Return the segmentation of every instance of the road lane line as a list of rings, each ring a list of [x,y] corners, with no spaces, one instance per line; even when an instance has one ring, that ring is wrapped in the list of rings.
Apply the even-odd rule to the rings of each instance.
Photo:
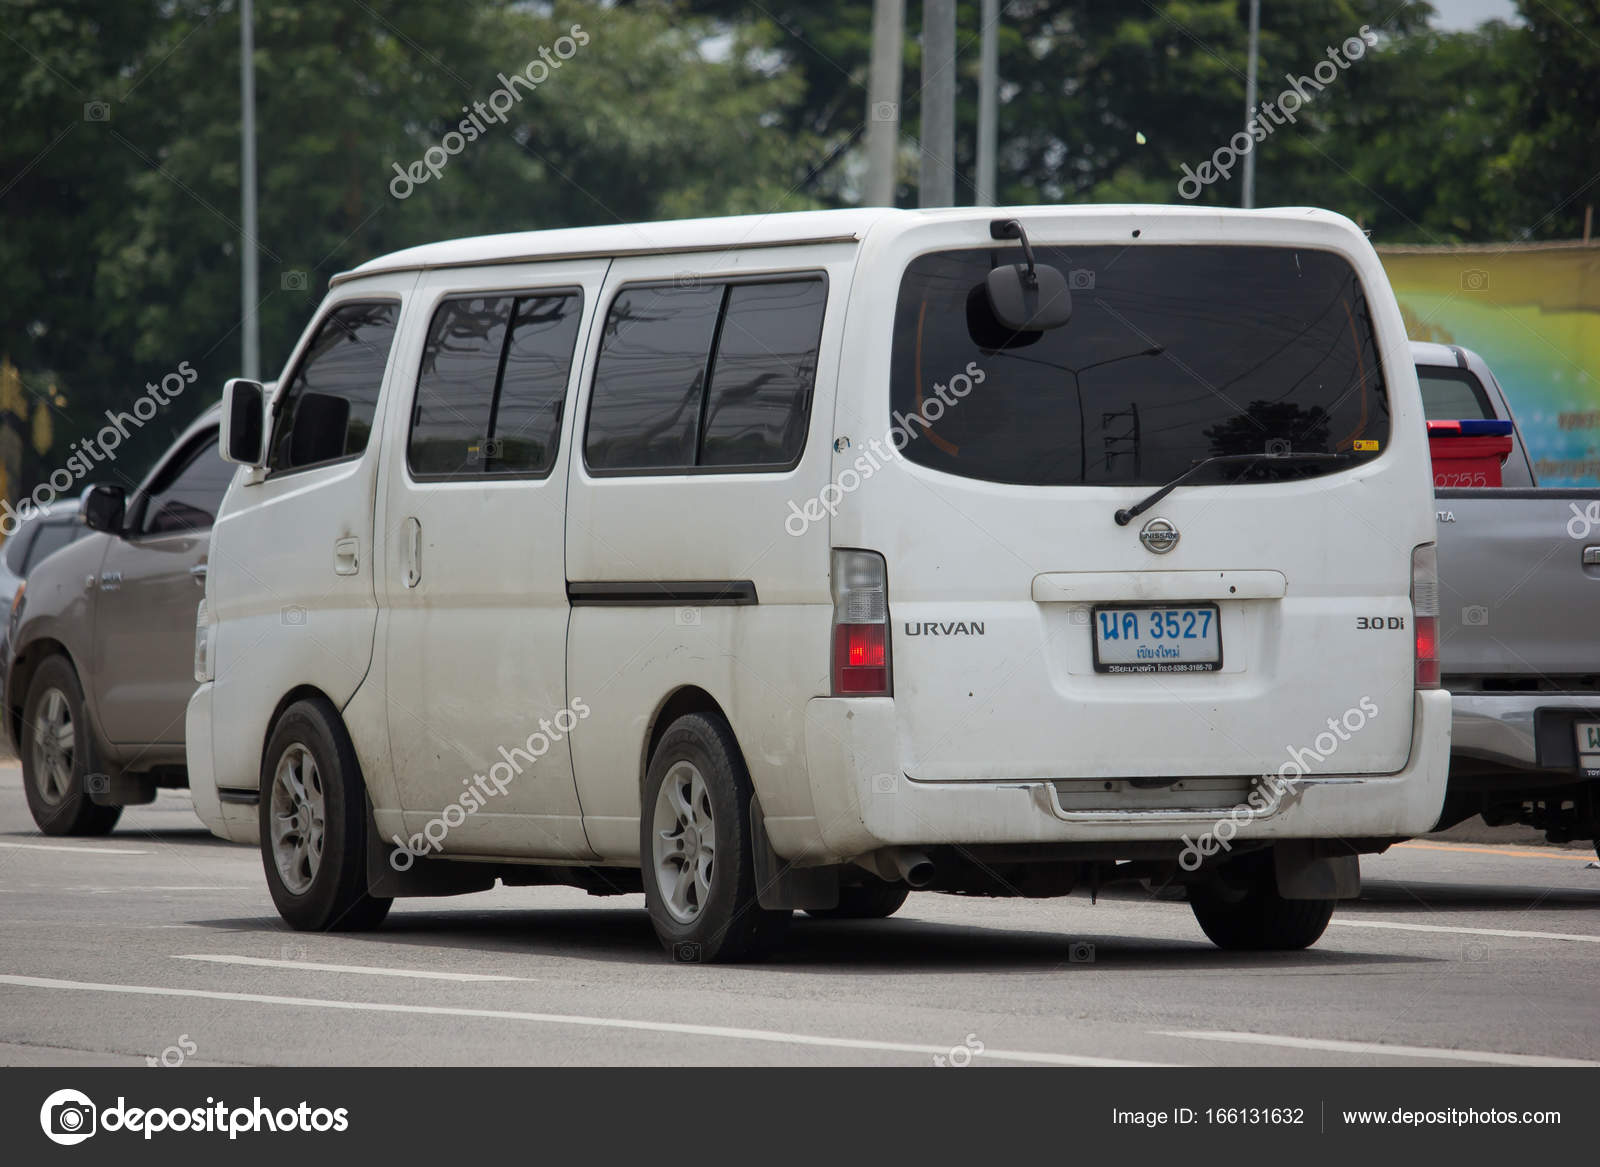
[[[1590,863],[1595,862],[1595,858],[1585,852],[1575,853],[1564,851],[1548,853],[1539,850],[1480,847],[1417,841],[1412,841],[1395,845],[1400,848],[1404,848],[1491,855],[1527,859],[1546,859]],[[1544,851],[1555,851],[1551,848]]]
[[[1454,1061],[1524,1067],[1598,1067],[1600,1062],[1546,1056],[1398,1045],[1382,1043],[1306,1038],[1232,1031],[1152,1031],[1153,1035],[1210,1041],[1262,1045],[1316,1051]]]
[[[322,971],[458,982],[521,982],[529,979],[515,976],[397,969],[324,963],[296,960],[272,959],[233,955],[188,954],[174,956],[175,959],[216,963],[285,969]]]
[[[346,1011],[486,1019],[652,1032],[827,1048],[949,1056],[949,1045],[927,1045],[710,1025],[473,1008],[350,1001],[207,990],[81,982],[0,973],[0,984],[27,988],[210,1000]],[[1146,1067],[1164,1064],[1092,1056],[988,1048],[974,1058],[1048,1065],[1092,1067]]]
[[[1539,931],[1448,926],[1386,921],[1373,921],[1334,918],[1330,923],[1339,926],[1395,930],[1525,939],[1543,939],[1575,942],[1600,943],[1600,935],[1575,934]]]
[[[0,848],[22,849],[74,853],[72,854],[142,855],[151,854],[145,850],[123,849],[81,846],[72,846],[0,841]]]

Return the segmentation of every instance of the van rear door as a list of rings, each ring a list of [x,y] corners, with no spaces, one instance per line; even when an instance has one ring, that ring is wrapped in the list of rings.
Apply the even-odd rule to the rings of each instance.
[[[1379,774],[1401,770],[1411,747],[1415,664],[1411,581],[1414,546],[1432,539],[1425,465],[1391,444],[1391,382],[1410,373],[1405,353],[1386,370],[1357,270],[1339,252],[1306,247],[1239,245],[1035,246],[1038,259],[1065,274],[1075,307],[1068,325],[1042,333],[1004,334],[981,292],[990,269],[1022,258],[1012,246],[966,248],[921,254],[905,268],[893,321],[890,441],[903,452],[851,498],[834,542],[880,550],[887,560],[894,696],[906,774],[921,780],[1064,779],[1063,802],[1148,796],[1166,807],[1208,802],[1207,783],[1236,796],[1247,779],[1295,760],[1311,774]],[[1185,483],[1124,526],[1114,517],[1186,473]]]

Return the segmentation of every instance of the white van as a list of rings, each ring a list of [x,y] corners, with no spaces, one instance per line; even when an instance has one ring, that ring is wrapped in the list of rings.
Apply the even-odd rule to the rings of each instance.
[[[603,894],[642,891],[661,942],[680,960],[746,959],[769,948],[793,915],[886,917],[915,889],[1048,897],[1121,879],[1184,883],[1202,929],[1224,948],[1303,948],[1360,884],[1356,857],[1433,827],[1445,790],[1451,698],[1437,687],[1434,505],[1421,403],[1398,308],[1374,252],[1353,223],[1325,211],[1099,206],[817,212],[546,231],[422,245],[339,275],[270,397],[251,381],[226,388],[223,455],[241,464],[213,533],[186,739],[196,809],[219,836],[260,842],[269,887],[284,919],[301,930],[374,927],[395,898],[559,882]]]

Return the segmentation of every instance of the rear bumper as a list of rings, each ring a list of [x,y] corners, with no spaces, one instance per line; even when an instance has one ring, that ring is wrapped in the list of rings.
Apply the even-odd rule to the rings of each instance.
[[[844,860],[887,846],[977,845],[998,843],[1175,842],[1205,833],[1229,814],[1217,811],[1066,811],[1058,804],[1053,783],[1040,781],[916,782],[899,769],[893,699],[816,698],[807,704],[806,746],[819,846],[805,848],[806,858]],[[1272,810],[1233,819],[1232,838],[1243,840],[1410,837],[1430,830],[1438,819],[1446,790],[1451,726],[1451,695],[1442,689],[1415,693],[1412,745],[1406,767],[1394,775],[1307,777]]]
[[[1521,769],[1539,769],[1541,765],[1537,726],[1539,711],[1600,711],[1600,696],[1591,694],[1525,693],[1472,693],[1456,693],[1453,698],[1452,752],[1462,756]],[[1571,773],[1568,768],[1554,772]]]
[[[197,815],[212,834],[236,842],[252,841],[255,828],[255,807],[225,804],[220,797],[215,778],[211,713],[212,683],[200,684],[186,708],[185,733],[187,764],[192,802]]]

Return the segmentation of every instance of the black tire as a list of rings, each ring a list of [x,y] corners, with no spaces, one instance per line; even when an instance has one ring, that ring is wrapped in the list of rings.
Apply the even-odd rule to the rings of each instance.
[[[269,891],[282,918],[295,930],[355,932],[373,929],[383,921],[394,901],[367,894],[366,851],[369,816],[362,777],[354,749],[334,708],[326,700],[314,699],[295,703],[279,718],[269,739],[262,766],[259,804],[260,846]],[[289,840],[303,841],[305,855],[316,854],[316,862],[289,863],[290,872],[280,869],[273,841],[274,819],[285,821],[292,807],[297,826],[285,834],[285,857],[296,851]],[[289,756],[294,755],[285,778],[283,803],[275,799],[277,773]],[[302,787],[308,791],[308,802],[295,803],[289,793],[295,773]],[[320,832],[313,830],[312,806],[319,797],[321,808]],[[315,769],[304,766],[307,755]]]
[[[870,883],[840,887],[838,906],[828,909],[806,909],[806,915],[819,919],[844,920],[866,920],[885,919],[891,916],[903,906],[912,890],[907,884],[891,883],[869,876]]]
[[[1220,878],[1189,888],[1190,906],[1201,928],[1217,947],[1232,951],[1285,951],[1305,949],[1315,943],[1323,934],[1333,914],[1337,900],[1287,900],[1277,890],[1271,852],[1233,862]]]
[[[665,732],[651,759],[643,791],[640,824],[642,878],[649,916],[661,945],[679,962],[704,963],[760,959],[773,950],[786,932],[793,913],[761,909],[758,902],[750,820],[752,785],[730,727],[719,715],[690,714],[677,719]],[[669,893],[659,886],[656,846],[658,831],[656,823],[658,801],[670,774],[676,783],[689,771],[699,773],[703,786],[702,816],[708,807],[714,849],[705,890],[683,905],[695,913],[692,919],[680,919],[668,905]],[[696,869],[700,845],[695,843],[695,852],[677,866]],[[689,837],[681,818],[674,823],[679,837]]]
[[[123,812],[121,807],[94,804],[87,789],[90,775],[100,775],[93,733],[86,716],[81,686],[71,663],[63,656],[51,656],[42,662],[32,678],[24,706],[20,743],[25,795],[32,818],[43,833],[54,836],[103,836],[112,830]],[[62,725],[70,728],[71,744],[63,747],[60,743]],[[47,718],[58,728],[55,734],[42,733]]]

